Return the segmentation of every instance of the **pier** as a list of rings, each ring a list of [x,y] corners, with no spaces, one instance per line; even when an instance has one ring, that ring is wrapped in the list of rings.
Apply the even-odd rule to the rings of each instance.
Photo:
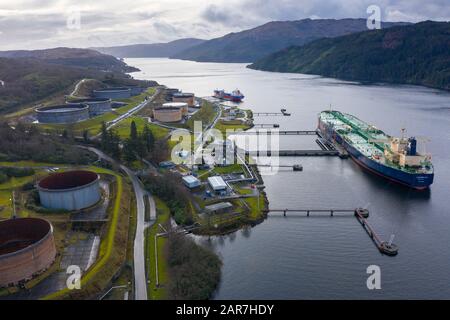
[[[251,156],[266,156],[270,157],[273,156],[286,157],[309,156],[339,156],[340,152],[336,150],[285,150],[273,151],[275,152],[269,150],[265,151],[245,151],[246,155]]]
[[[279,128],[280,125],[278,124],[254,124],[254,127],[267,128]]]
[[[342,209],[270,209],[266,212],[271,213],[282,213],[285,217],[289,214],[305,214],[306,217],[310,217],[311,215],[330,216],[332,217],[336,215],[343,215],[348,214],[355,215],[357,211],[362,209],[347,209]],[[367,217],[369,216],[369,210],[365,210],[361,214],[362,216]]]
[[[280,112],[253,112],[253,116],[291,116],[290,112],[289,114],[286,109],[281,109]]]
[[[392,239],[388,242],[384,241],[381,241],[379,237],[375,232],[371,226],[369,224],[366,219],[367,218],[363,216],[359,210],[355,210],[355,216],[360,223],[366,231],[380,252],[387,255],[392,256],[393,256],[397,255],[398,251],[398,246],[392,243]]]
[[[303,166],[299,164],[289,165],[279,165],[263,164],[259,164],[256,166],[261,167],[279,168],[292,168],[294,172],[295,171],[303,171]]]
[[[239,132],[236,134],[241,135],[291,135],[318,135],[318,132],[314,130],[298,130],[282,131],[278,130],[274,131],[266,130],[263,131],[257,130],[255,131],[245,131]]]
[[[320,216],[328,216],[332,217],[345,215],[348,214],[355,216],[358,221],[363,227],[376,246],[378,250],[382,253],[390,256],[394,256],[398,254],[398,246],[392,242],[393,238],[389,241],[382,241],[368,222],[367,219],[369,216],[369,210],[361,208],[357,208],[355,209],[271,209],[267,210],[267,213],[282,213],[284,217],[293,214],[303,214],[303,216],[309,217],[313,215]]]

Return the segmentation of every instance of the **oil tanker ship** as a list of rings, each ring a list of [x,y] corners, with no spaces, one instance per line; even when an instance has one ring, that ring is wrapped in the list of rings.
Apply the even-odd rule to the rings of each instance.
[[[222,100],[226,100],[234,102],[242,102],[245,96],[242,94],[240,90],[236,89],[230,93],[226,92],[223,90],[214,90],[213,98],[214,97]]]
[[[354,161],[366,169],[389,180],[405,185],[411,188],[420,190],[428,188],[433,182],[434,176],[434,172],[430,154],[420,154],[417,150],[417,139],[413,137],[407,138],[404,135],[400,138],[390,136],[373,126],[366,123],[352,115],[335,111],[324,111],[319,114],[318,129],[324,138],[340,145],[347,151]]]

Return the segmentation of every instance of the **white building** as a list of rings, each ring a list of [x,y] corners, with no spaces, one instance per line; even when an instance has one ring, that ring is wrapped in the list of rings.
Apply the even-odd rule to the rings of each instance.
[[[227,185],[221,176],[212,176],[212,177],[208,177],[208,182],[212,189],[216,192],[224,191],[227,189]]]
[[[194,188],[199,187],[201,184],[200,180],[197,178],[191,175],[190,175],[182,178],[183,182],[187,187],[191,189]]]

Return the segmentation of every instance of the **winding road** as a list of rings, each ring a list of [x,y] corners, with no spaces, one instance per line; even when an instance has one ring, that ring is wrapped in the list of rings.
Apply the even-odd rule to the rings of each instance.
[[[136,209],[137,211],[137,218],[136,233],[134,243],[134,272],[135,300],[147,300],[147,285],[145,263],[145,230],[147,226],[145,222],[145,206],[144,197],[149,196],[150,214],[151,219],[155,219],[156,215],[155,203],[153,197],[142,187],[141,183],[132,170],[121,164],[101,151],[93,147],[88,147],[87,149],[97,154],[101,158],[120,167],[129,177],[132,183],[137,203]]]

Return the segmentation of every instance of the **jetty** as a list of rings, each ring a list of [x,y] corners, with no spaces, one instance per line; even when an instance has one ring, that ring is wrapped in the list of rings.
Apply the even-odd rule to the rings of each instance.
[[[245,151],[246,156],[258,156],[256,157],[265,156],[269,157],[273,156],[286,157],[309,156],[339,156],[340,152],[337,150],[285,150],[273,151],[269,150],[265,151],[261,151],[257,150],[258,151]]]
[[[282,213],[284,217],[295,214],[301,214],[306,217],[314,216],[330,216],[328,217],[342,216],[348,214],[355,216],[359,223],[360,223],[380,252],[389,256],[394,256],[398,254],[398,246],[393,243],[393,237],[388,241],[382,241],[373,228],[368,222],[367,219],[369,216],[369,210],[364,208],[348,209],[341,209],[337,208],[329,209],[307,209],[303,208],[299,209],[289,209],[268,209],[266,214],[275,213]]]

